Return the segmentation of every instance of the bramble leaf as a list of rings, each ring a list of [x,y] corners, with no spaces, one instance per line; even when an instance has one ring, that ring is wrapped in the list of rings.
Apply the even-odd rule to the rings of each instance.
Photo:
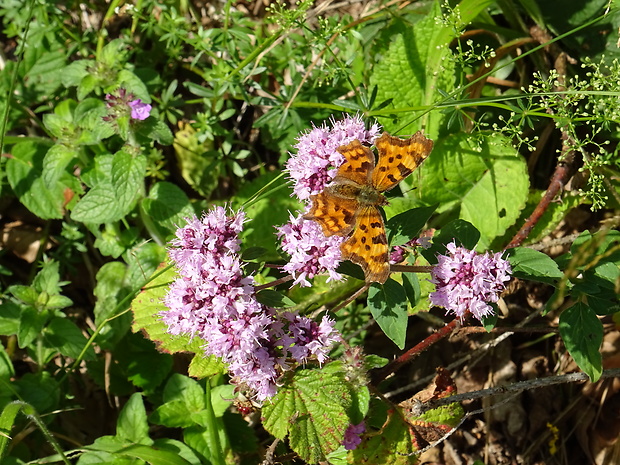
[[[297,452],[302,459],[310,463],[315,463],[325,460],[325,456],[338,448],[343,440],[345,431],[350,423],[347,413],[351,406],[351,394],[346,384],[338,362],[332,362],[321,369],[310,370],[306,369],[297,371],[289,377],[270,403],[266,403],[263,408],[263,426],[277,438],[284,439],[288,434],[291,447]]]

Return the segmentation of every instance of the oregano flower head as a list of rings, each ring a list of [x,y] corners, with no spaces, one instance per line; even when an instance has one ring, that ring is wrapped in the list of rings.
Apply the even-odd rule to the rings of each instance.
[[[501,292],[505,287],[505,283],[510,280],[511,268],[509,262],[501,257],[502,253],[489,254],[488,252],[483,254],[458,246],[453,242],[446,245],[448,254],[438,256],[438,262],[431,272],[431,282],[436,285],[436,291],[429,295],[430,302],[443,308],[462,319],[467,309],[479,320],[491,314],[493,310],[489,303],[497,301]]]
[[[342,259],[340,247],[345,237],[335,235],[327,238],[317,222],[304,219],[301,214],[296,217],[291,214],[289,223],[277,228],[277,235],[281,242],[282,250],[290,256],[289,261],[283,266],[283,270],[295,277],[294,283],[304,287],[310,286],[309,279],[325,272],[329,273],[328,281],[335,280],[342,280],[342,275],[335,271]]]
[[[227,364],[234,381],[254,392],[257,400],[262,401],[276,394],[279,376],[290,368],[287,362],[289,357],[302,364],[313,358],[322,363],[326,360],[330,349],[341,337],[334,327],[335,322],[325,315],[319,323],[293,312],[278,313],[275,309],[266,306],[257,301],[253,277],[245,276],[240,254],[240,240],[238,236],[243,227],[245,216],[243,212],[232,213],[221,207],[215,207],[200,218],[191,218],[184,227],[179,228],[169,250],[169,256],[178,268],[179,278],[172,283],[164,301],[168,309],[160,314],[170,334],[198,337],[204,341],[204,354],[218,356]]]
[[[293,193],[302,201],[308,201],[311,195],[319,194],[337,173],[335,169],[344,163],[344,158],[337,150],[340,146],[345,145],[357,139],[364,145],[372,145],[380,130],[379,125],[375,123],[368,131],[360,115],[353,117],[346,115],[342,120],[337,121],[332,117],[329,122],[302,134],[298,138],[298,142],[294,147],[298,151],[292,154],[286,164],[286,169],[293,184]]]

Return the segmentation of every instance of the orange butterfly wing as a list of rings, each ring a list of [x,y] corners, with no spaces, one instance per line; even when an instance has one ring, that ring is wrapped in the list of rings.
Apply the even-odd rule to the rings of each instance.
[[[340,147],[336,150],[344,156],[345,161],[338,169],[337,174],[333,181],[334,184],[337,184],[343,180],[347,180],[361,186],[370,184],[373,170],[375,165],[374,156],[372,152],[369,148],[362,145],[359,140],[355,140],[348,144]]]
[[[378,207],[386,203],[384,196],[379,194],[394,187],[423,162],[432,150],[433,143],[420,132],[405,140],[384,133],[375,143],[379,156],[376,166],[373,152],[356,140],[337,149],[345,158],[345,162],[339,168],[333,181],[323,192],[311,197],[312,206],[309,212],[304,218],[317,221],[326,236],[337,235],[345,236],[350,235],[341,246],[343,259],[347,259],[361,266],[365,274],[366,282],[385,283],[390,273],[389,253],[384,222]]]
[[[355,227],[352,234],[341,246],[343,257],[361,266],[365,274],[365,278],[366,282],[376,282],[383,283],[388,279],[390,269],[387,239],[383,219],[377,207],[368,205],[361,208],[357,215]]]
[[[433,146],[433,141],[425,137],[420,131],[407,139],[401,139],[385,133],[374,142],[377,149],[379,156],[377,164],[372,174],[372,183],[380,193],[391,189],[410,174],[427,158],[431,151]]]
[[[337,195],[328,187],[322,192],[311,197],[312,202],[312,206],[309,212],[303,218],[316,221],[322,228],[324,235],[329,237],[335,234],[344,236],[350,233],[354,226],[356,214],[359,208],[358,201],[354,198],[345,198]]]

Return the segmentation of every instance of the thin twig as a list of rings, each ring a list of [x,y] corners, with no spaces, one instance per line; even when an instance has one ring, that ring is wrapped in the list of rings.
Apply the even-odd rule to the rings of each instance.
[[[434,409],[440,406],[450,404],[454,402],[460,402],[479,399],[486,397],[508,393],[516,393],[528,390],[541,388],[559,384],[563,384],[588,381],[588,375],[582,372],[577,372],[563,375],[559,375],[533,379],[514,383],[509,385],[494,387],[466,393],[458,394],[427,402],[423,406],[424,411]],[[620,368],[616,368],[603,371],[600,379],[620,377]]]
[[[459,328],[461,323],[459,319],[457,318],[441,328],[437,330],[432,334],[384,367],[376,372],[376,373],[373,377],[373,383],[377,384],[391,374],[401,368],[405,364],[410,362],[416,357],[429,348],[430,346],[444,338]]]

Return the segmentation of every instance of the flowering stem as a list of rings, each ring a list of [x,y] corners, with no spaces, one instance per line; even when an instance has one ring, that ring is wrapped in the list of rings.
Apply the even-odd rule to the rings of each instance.
[[[259,292],[258,291],[276,286],[290,281],[294,279],[292,275],[287,275],[287,276],[280,278],[265,284],[255,286],[255,291]]]
[[[409,362],[426,350],[432,345],[449,335],[461,326],[461,319],[455,318],[454,320],[439,329],[419,343],[397,358],[383,368],[377,371],[373,378],[373,384],[377,384]]]
[[[393,264],[389,267],[391,272],[403,272],[426,273],[430,273],[434,267],[430,266],[423,266],[403,265]]]

